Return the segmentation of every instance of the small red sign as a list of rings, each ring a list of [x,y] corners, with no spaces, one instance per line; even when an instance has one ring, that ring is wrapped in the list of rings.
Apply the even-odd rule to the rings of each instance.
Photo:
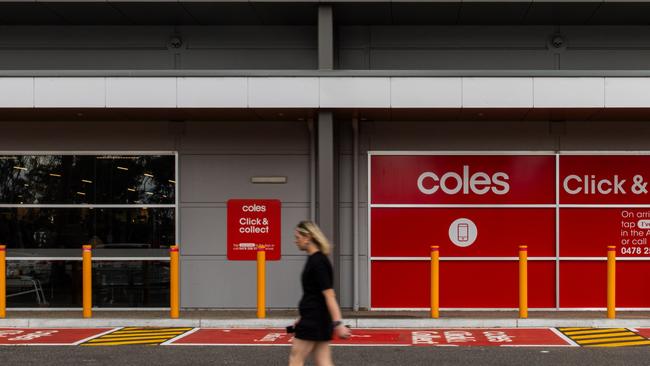
[[[256,260],[258,248],[263,245],[266,253],[266,260],[279,260],[281,256],[281,204],[279,200],[230,199],[227,203],[227,259],[232,260]]]
[[[75,345],[113,329],[106,328],[71,329],[32,328],[0,328],[0,345]]]
[[[380,346],[514,346],[569,346],[568,342],[548,328],[524,329],[508,329],[504,328],[494,329],[478,329],[354,329],[351,337],[345,340],[339,339],[333,340],[332,345],[343,346],[369,345]],[[171,345],[253,345],[265,346],[291,345],[293,334],[287,334],[284,329],[200,329],[172,342]]]

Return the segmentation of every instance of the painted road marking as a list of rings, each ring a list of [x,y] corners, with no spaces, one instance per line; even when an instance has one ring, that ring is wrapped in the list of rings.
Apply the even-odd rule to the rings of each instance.
[[[127,345],[159,345],[165,342],[178,337],[195,328],[151,328],[125,327],[89,340],[81,344],[83,346],[104,346]]]
[[[0,345],[75,345],[85,340],[99,336],[107,332],[115,330],[117,328],[67,328],[63,329],[43,328],[0,328]]]
[[[523,328],[469,329],[353,329],[353,336],[346,340],[336,339],[332,341],[332,346],[572,346],[572,344],[549,328],[541,328],[527,329]],[[289,346],[294,336],[286,333],[283,329],[214,329],[202,328],[166,343],[166,345],[192,345],[251,346]]]
[[[618,347],[633,346],[650,345],[650,341],[640,332],[638,333],[626,328],[558,328],[560,331],[574,342],[581,346],[590,347]]]

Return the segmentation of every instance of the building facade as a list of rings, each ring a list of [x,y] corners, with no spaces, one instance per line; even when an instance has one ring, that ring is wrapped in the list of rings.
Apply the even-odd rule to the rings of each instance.
[[[81,244],[94,245],[94,304],[100,308],[163,308],[169,306],[168,246],[179,243],[181,255],[181,307],[186,308],[253,308],[255,304],[255,263],[227,259],[227,202],[231,199],[278,199],[281,203],[281,260],[268,262],[268,307],[293,309],[301,296],[299,276],[306,257],[293,245],[293,227],[302,219],[316,219],[334,243],[335,284],[343,308],[418,309],[427,307],[429,245],[440,245],[442,260],[441,307],[465,309],[516,308],[516,261],[518,245],[528,245],[531,259],[531,308],[588,309],[605,307],[605,259],[607,245],[616,245],[619,256],[619,306],[630,309],[650,309],[649,285],[640,279],[650,273],[644,216],[650,207],[643,185],[650,176],[648,167],[650,102],[648,5],[643,2],[474,2],[87,2],[0,2],[0,242],[8,244],[8,306],[19,308],[81,307]]]

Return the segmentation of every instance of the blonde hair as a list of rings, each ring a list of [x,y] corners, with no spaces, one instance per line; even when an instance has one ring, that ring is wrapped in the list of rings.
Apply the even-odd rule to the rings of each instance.
[[[301,221],[296,228],[297,231],[303,234],[310,236],[312,240],[323,254],[329,255],[331,248],[331,244],[318,226],[318,225],[311,221]]]

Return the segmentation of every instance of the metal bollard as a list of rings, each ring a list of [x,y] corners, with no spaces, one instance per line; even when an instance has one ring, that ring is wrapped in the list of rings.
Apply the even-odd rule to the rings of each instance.
[[[82,253],[82,257],[83,295],[83,318],[92,318],[92,245],[83,245]]]
[[[179,318],[180,301],[179,294],[179,249],[177,245],[175,245],[170,247],[170,317],[174,319]]]
[[[431,315],[430,313],[431,318],[439,318],[439,246],[431,246]]]
[[[262,244],[258,246],[257,255],[257,318],[266,318],[265,305],[265,246]]]
[[[528,318],[528,288],[527,255],[527,246],[521,244],[519,247],[519,318],[523,319]]]
[[[5,318],[6,316],[6,245],[0,245],[0,318]]]
[[[607,265],[607,318],[614,319],[616,316],[615,298],[616,292],[615,288],[616,286],[616,246],[608,246]]]

